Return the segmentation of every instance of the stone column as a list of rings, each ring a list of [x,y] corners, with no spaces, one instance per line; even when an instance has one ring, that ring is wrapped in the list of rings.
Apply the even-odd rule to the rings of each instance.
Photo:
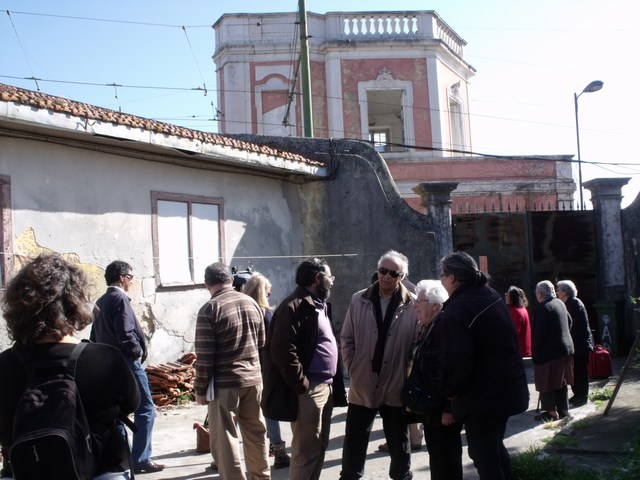
[[[436,247],[437,249],[435,257],[438,261],[446,255],[452,253],[453,249],[451,213],[451,192],[457,188],[459,182],[425,182],[417,185],[412,190],[421,197],[421,206],[425,208],[424,213],[431,217],[433,230],[436,232]]]
[[[627,353],[626,331],[624,307],[625,303],[625,270],[623,240],[621,220],[621,202],[622,198],[621,189],[631,178],[606,178],[596,179],[583,183],[584,187],[591,191],[591,197],[595,222],[597,251],[599,259],[598,272],[598,303],[593,305],[598,313],[598,329],[600,342],[615,357],[622,356]]]
[[[625,279],[624,252],[621,219],[621,213],[622,187],[629,182],[631,178],[605,178],[592,180],[582,183],[584,187],[590,190],[594,213],[599,261],[599,297],[605,301],[615,301],[624,300],[625,290]]]

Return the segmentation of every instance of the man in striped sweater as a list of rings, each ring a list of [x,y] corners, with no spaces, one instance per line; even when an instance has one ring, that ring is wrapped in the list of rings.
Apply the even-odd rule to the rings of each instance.
[[[252,298],[233,289],[232,284],[233,277],[229,267],[222,263],[217,262],[205,268],[205,285],[211,294],[210,300],[202,306],[198,314],[196,326],[195,349],[197,354],[195,388],[197,403],[207,405],[211,432],[211,445],[221,478],[232,480],[246,479],[239,451],[239,428],[243,441],[246,469],[253,479],[270,479],[265,421],[260,406],[262,390],[262,381],[259,352],[265,341],[265,335],[262,311]]]

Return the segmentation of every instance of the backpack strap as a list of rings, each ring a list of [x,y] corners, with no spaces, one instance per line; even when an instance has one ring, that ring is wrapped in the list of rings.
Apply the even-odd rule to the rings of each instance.
[[[12,347],[12,351],[24,367],[27,374],[27,383],[29,383],[29,373],[31,371],[29,364],[33,359],[32,353],[26,347],[21,344],[16,342]],[[75,379],[75,375],[76,363],[78,358],[88,343],[84,341],[80,341],[74,348],[71,354],[61,365],[66,365],[66,373],[71,376],[71,378]]]
[[[77,344],[69,357],[68,362],[69,360],[68,369],[69,373],[75,378],[75,369],[77,360],[87,344],[87,342],[82,341]]]

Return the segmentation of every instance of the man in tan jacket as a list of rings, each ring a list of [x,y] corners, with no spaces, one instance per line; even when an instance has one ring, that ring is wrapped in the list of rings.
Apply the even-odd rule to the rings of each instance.
[[[378,262],[378,281],[366,289],[355,293],[352,297],[341,332],[341,354],[349,375],[350,383],[344,445],[343,444],[341,480],[360,479],[363,475],[369,437],[376,414],[380,413],[391,459],[389,477],[395,480],[407,480],[412,478],[410,466],[410,445],[407,425],[404,420],[401,393],[405,378],[404,374],[411,347],[419,329],[411,293],[401,284],[408,272],[408,259],[401,253],[391,250],[383,255]]]

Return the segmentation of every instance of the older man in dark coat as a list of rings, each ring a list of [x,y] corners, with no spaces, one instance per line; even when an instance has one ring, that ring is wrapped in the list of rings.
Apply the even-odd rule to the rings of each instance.
[[[534,365],[534,376],[536,389],[540,394],[541,407],[543,412],[534,418],[539,421],[553,421],[569,416],[568,390],[567,385],[573,385],[573,359],[574,347],[570,332],[572,320],[563,302],[556,297],[554,286],[551,282],[546,280],[538,283],[536,287],[536,297],[540,304],[535,314],[532,329],[532,358]]]

